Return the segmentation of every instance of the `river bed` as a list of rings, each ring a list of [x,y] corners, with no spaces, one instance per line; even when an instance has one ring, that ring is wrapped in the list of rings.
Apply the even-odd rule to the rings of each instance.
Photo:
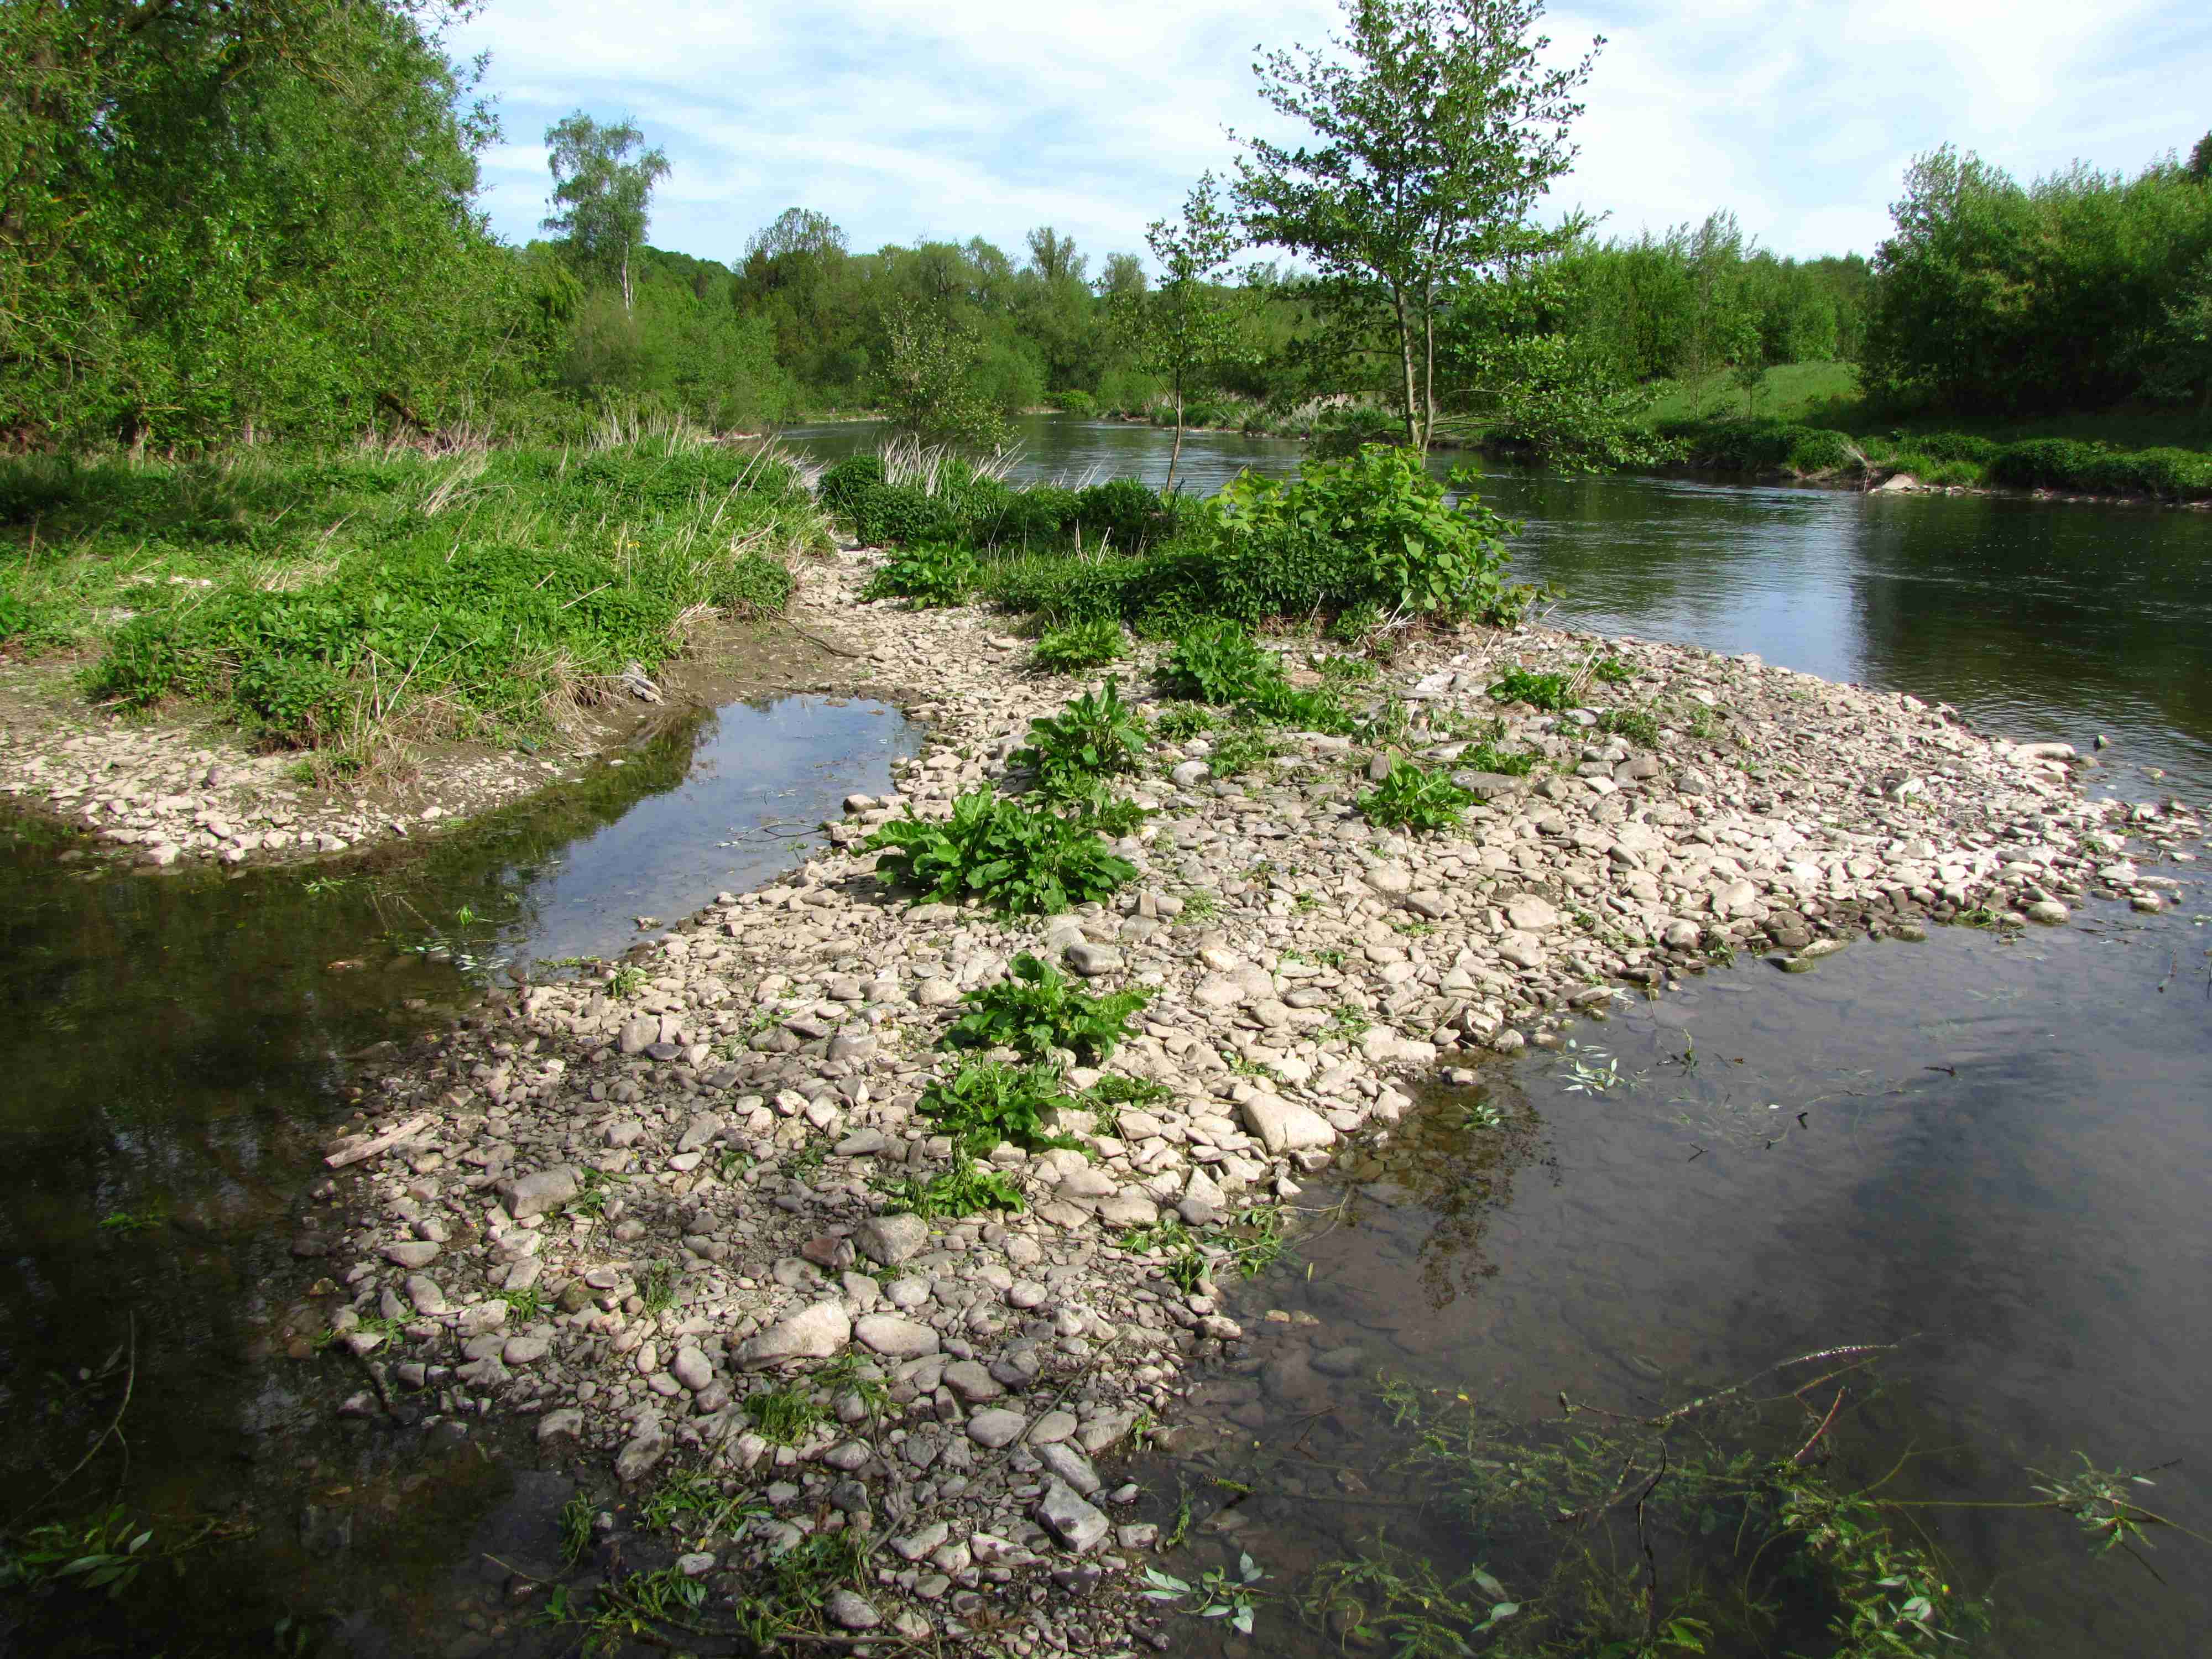
[[[2160,917],[2097,909],[2083,928],[2018,939],[1948,929],[1923,945],[1857,946],[1802,978],[1747,965],[1591,1029],[1638,1086],[1580,1095],[1550,1055],[1486,1068],[1486,1082],[1540,1148],[1503,1191],[1407,1183],[1410,1199],[1370,1201],[1253,1298],[1422,1338],[1392,1358],[1439,1386],[1479,1374],[1508,1407],[1535,1412],[1556,1389],[1646,1386],[1624,1353],[1673,1378],[1716,1378],[1800,1345],[1929,1333],[1907,1383],[1914,1423],[1948,1448],[1958,1491],[2016,1493],[2015,1468],[2082,1449],[2106,1463],[2184,1460],[2160,1494],[2203,1526],[2206,1443],[2187,1406],[2203,1366],[2205,1098],[2212,1095],[2201,889]],[[179,1633],[217,1652],[303,1613],[331,1651],[403,1651],[426,1628],[498,1652],[496,1578],[459,1587],[464,1539],[517,1500],[496,1463],[437,1448],[402,1530],[349,1553],[314,1494],[364,1498],[388,1473],[328,1419],[342,1382],[282,1353],[266,1285],[295,1279],[283,1223],[349,1088],[349,1054],[466,1009],[504,964],[620,951],[643,915],[670,921],[791,861],[804,843],[778,841],[879,781],[908,732],[892,714],[808,703],[677,734],[422,858],[326,885],[290,872],[191,883],[106,871],[81,880],[34,835],[9,849],[9,1182],[0,1212],[21,1289],[0,1303],[1,1396],[20,1418],[52,1398],[46,1378],[137,1344],[133,1501],[173,1511],[257,1512],[273,1574],[249,1609],[202,1595]],[[2179,792],[2206,804],[2212,671],[2203,629],[2212,522],[2140,510],[1601,480],[1563,483],[1499,472],[1484,480],[1493,505],[1526,520],[1520,566],[1564,592],[1557,620],[1748,651],[1808,672],[1942,698],[2014,738],[2117,739],[2103,778],[2131,799]],[[2183,1650],[2212,1632],[2186,1566],[2148,1590],[2078,1555],[1966,1528],[1946,1538],[1974,1566],[2007,1569],[2048,1653]],[[1026,432],[1037,475],[1164,468],[1164,441],[1143,429],[1041,422]],[[1288,469],[1297,446],[1195,435],[1184,471],[1201,488],[1248,463]],[[1771,1102],[1808,1110],[1809,1125],[1767,1148],[1755,1114]],[[1273,1651],[1322,1652],[1278,1616],[1262,1628]],[[1667,1063],[1686,1031],[1705,1054],[1693,1079]],[[131,1650],[114,1631],[89,1626],[79,1651]],[[1346,1433],[1367,1433],[1347,1389]],[[1313,1548],[1285,1532],[1278,1557]]]

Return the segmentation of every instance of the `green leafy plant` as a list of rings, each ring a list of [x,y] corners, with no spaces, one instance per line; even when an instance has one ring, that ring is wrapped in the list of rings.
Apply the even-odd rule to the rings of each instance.
[[[1038,641],[1032,655],[1032,663],[1042,671],[1064,674],[1083,672],[1119,660],[1126,654],[1126,643],[1121,625],[1113,620],[1096,618],[1048,630]]]
[[[134,1235],[158,1229],[166,1224],[167,1216],[157,1208],[140,1211],[116,1211],[103,1216],[98,1223],[102,1231]]]
[[[1109,677],[1102,693],[1085,693],[1072,701],[1060,714],[1032,720],[1028,745],[1013,752],[1011,763],[1035,770],[1041,787],[1049,795],[1060,796],[1078,792],[1098,780],[1139,771],[1149,734],[1143,720],[1119,695],[1116,679]]]
[[[970,1060],[950,1078],[933,1080],[923,1091],[915,1108],[970,1155],[986,1155],[1003,1139],[1030,1152],[1077,1146],[1077,1142],[1048,1127],[1062,1098],[1058,1068],[1048,1065],[1009,1066],[995,1062]]]
[[[907,549],[884,563],[872,577],[861,592],[864,600],[906,597],[922,608],[950,607],[962,603],[976,582],[977,565],[974,555],[964,548],[946,544],[921,544]]]
[[[1647,750],[1657,750],[1661,742],[1660,727],[1656,718],[1647,710],[1613,709],[1600,714],[1594,729],[1599,732],[1620,736]]]
[[[656,1315],[667,1311],[674,1306],[678,1278],[675,1263],[661,1260],[650,1262],[639,1280],[639,1292],[646,1313]]]
[[[879,1182],[891,1212],[909,1212],[927,1219],[958,1218],[993,1211],[1019,1212],[1025,1209],[1024,1200],[1011,1180],[1000,1171],[979,1166],[963,1152],[957,1148],[951,1167],[927,1178],[907,1176]]]
[[[1180,742],[1214,729],[1217,723],[1215,716],[1204,708],[1194,704],[1182,703],[1166,709],[1155,720],[1155,731],[1158,737],[1166,741]]]
[[[884,854],[878,867],[940,902],[977,896],[1001,911],[1056,914],[1076,903],[1103,900],[1136,875],[1135,866],[1112,853],[1095,832],[1051,812],[1000,798],[987,788],[961,795],[946,821],[922,819],[911,813],[881,826],[865,846]]]
[[[741,1403],[744,1411],[763,1438],[775,1445],[794,1445],[806,1438],[831,1418],[830,1407],[815,1398],[816,1389],[811,1380],[749,1395]]]
[[[1431,773],[1403,759],[1394,762],[1388,775],[1372,789],[1358,798],[1358,806],[1371,821],[1382,824],[1424,831],[1437,831],[1457,824],[1462,811],[1476,798],[1441,773]]]
[[[1226,1618],[1238,1632],[1249,1636],[1253,1632],[1255,1608],[1252,1586],[1262,1581],[1265,1576],[1249,1553],[1241,1553],[1235,1573],[1224,1568],[1208,1569],[1195,1585],[1152,1567],[1146,1571],[1146,1589],[1141,1593],[1146,1599],[1171,1605],[1191,1603],[1187,1610],[1201,1618]]]
[[[1522,702],[1546,711],[1563,712],[1572,706],[1571,677],[1563,672],[1534,672],[1516,665],[1506,669],[1498,679],[1488,686],[1488,695],[1497,702]]]
[[[1591,672],[1595,678],[1607,685],[1618,686],[1628,684],[1635,678],[1636,671],[1632,665],[1618,657],[1609,655],[1595,660],[1591,665]]]
[[[1151,988],[1133,987],[1097,997],[1079,989],[1076,982],[1034,955],[1024,952],[1012,958],[1008,977],[965,994],[969,1009],[946,1030],[944,1042],[962,1047],[1011,1047],[1030,1061],[1043,1060],[1054,1049],[1071,1049],[1083,1064],[1097,1064],[1128,1035],[1127,1023],[1152,998]]]
[[[594,1530],[598,1506],[587,1492],[579,1490],[566,1501],[558,1515],[561,1536],[561,1559],[565,1568],[574,1570],[589,1549]]]
[[[607,994],[617,1000],[626,1000],[636,994],[645,988],[648,979],[643,969],[635,963],[623,963],[616,967],[610,975],[606,985]]]
[[[53,1522],[29,1529],[20,1540],[0,1540],[0,1589],[72,1585],[118,1597],[135,1582],[148,1559],[159,1559],[165,1552],[148,1553],[155,1534],[150,1528],[141,1528],[119,1505],[82,1522]]]
[[[1160,665],[1161,686],[1169,695],[1217,706],[1243,705],[1269,696],[1283,683],[1280,665],[1274,655],[1258,647],[1247,629],[1233,622],[1217,621],[1195,626],[1180,636]]]

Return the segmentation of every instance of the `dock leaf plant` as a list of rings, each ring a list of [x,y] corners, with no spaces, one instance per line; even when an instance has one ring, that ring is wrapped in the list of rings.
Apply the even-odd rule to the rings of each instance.
[[[878,868],[939,902],[977,899],[1004,913],[1058,914],[1078,903],[1103,901],[1135,877],[1135,866],[1115,854],[1090,827],[1044,808],[1004,798],[984,787],[961,795],[946,820],[923,819],[912,812],[881,825],[863,848],[883,853]]]
[[[1030,952],[1014,957],[1006,977],[965,994],[969,1009],[947,1030],[945,1041],[957,1047],[1011,1047],[1029,1061],[1045,1060],[1054,1049],[1067,1049],[1085,1065],[1102,1062],[1128,1034],[1128,1021],[1148,1003],[1152,994],[1150,987],[1132,987],[1103,995],[1090,995],[1068,976]]]

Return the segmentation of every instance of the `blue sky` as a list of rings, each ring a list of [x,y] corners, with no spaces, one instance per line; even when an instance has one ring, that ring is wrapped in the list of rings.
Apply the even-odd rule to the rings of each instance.
[[[825,0],[801,8],[653,0],[615,8],[580,0],[493,1],[452,43],[464,55],[486,49],[508,140],[486,158],[487,205],[499,233],[520,240],[535,234],[547,188],[542,131],[571,109],[635,119],[672,160],[650,233],[655,245],[733,262],[755,229],[792,204],[829,212],[859,251],[922,238],[986,236],[1020,258],[1024,231],[1044,222],[1074,235],[1097,266],[1108,250],[1141,250],[1145,223],[1174,210],[1203,168],[1226,169],[1235,152],[1224,128],[1274,132],[1252,88],[1254,47],[1322,43],[1339,15],[1330,0],[1122,0],[1086,4],[944,0],[924,5]],[[2212,13],[2201,0],[1703,0],[1697,6],[1556,5],[1542,21],[1562,58],[1606,35],[1577,133],[1583,156],[1553,200],[1609,214],[1607,233],[1632,234],[1731,207],[1761,244],[1789,255],[1873,250],[1910,157],[1947,140],[2027,177],[2075,161],[2127,172],[2212,128]]]

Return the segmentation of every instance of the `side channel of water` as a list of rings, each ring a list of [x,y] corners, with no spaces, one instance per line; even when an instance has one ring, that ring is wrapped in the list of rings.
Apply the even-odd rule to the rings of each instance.
[[[52,1485],[130,1395],[121,1432],[54,1501],[91,1513],[117,1500],[155,1522],[161,1547],[212,1523],[229,1543],[188,1555],[155,1631],[137,1595],[104,1620],[0,1632],[0,1653],[270,1652],[278,1622],[348,1633],[343,1651],[436,1652],[489,1616],[459,1569],[482,1565],[462,1540],[515,1505],[538,1529],[557,1499],[463,1437],[393,1437],[332,1415],[364,1379],[341,1364],[301,1362],[295,1309],[275,1298],[310,1275],[289,1251],[331,1127],[351,1107],[349,1056],[458,1019],[524,965],[618,953],[641,936],[640,916],[672,921],[794,863],[848,792],[880,790],[919,735],[894,709],[843,699],[799,696],[679,719],[586,776],[418,849],[342,866],[176,878],[106,865],[54,833],[18,822],[0,842],[0,1413],[14,1428],[4,1454],[9,1490],[27,1504]]]

